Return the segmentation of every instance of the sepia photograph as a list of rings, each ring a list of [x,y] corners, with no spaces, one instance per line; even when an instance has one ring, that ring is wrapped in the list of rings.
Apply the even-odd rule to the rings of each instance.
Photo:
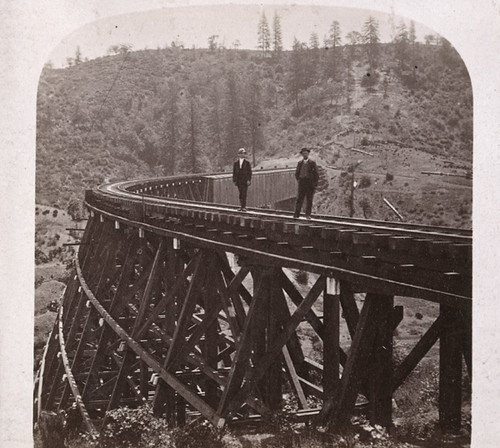
[[[477,99],[473,68],[452,39],[430,20],[376,2],[359,5],[262,3],[178,4],[157,1],[151,7],[90,10],[77,27],[68,27],[44,51],[31,106],[34,135],[33,157],[31,259],[26,261],[34,282],[21,338],[29,338],[22,373],[32,398],[25,425],[32,430],[6,446],[22,446],[28,438],[36,448],[141,447],[291,447],[463,447],[492,445],[475,443],[477,391],[496,387],[477,385],[477,376],[485,377],[485,363],[478,366],[473,338],[480,313],[488,313],[487,301],[476,314],[476,267],[473,287],[473,245],[476,252],[478,176],[485,164],[476,146]],[[481,320],[479,332],[491,327]],[[498,213],[492,199],[488,208]]]

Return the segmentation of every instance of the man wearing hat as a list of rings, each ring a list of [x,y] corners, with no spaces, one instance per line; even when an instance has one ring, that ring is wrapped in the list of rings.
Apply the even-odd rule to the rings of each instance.
[[[311,219],[312,204],[314,192],[318,182],[318,172],[316,163],[309,158],[310,149],[306,148],[302,148],[300,152],[304,160],[299,161],[296,169],[295,176],[298,182],[298,192],[294,217],[298,218],[301,211],[304,198],[306,199],[306,218]]]
[[[236,160],[233,166],[233,180],[234,184],[238,187],[240,204],[241,206],[239,210],[246,211],[246,206],[247,194],[248,186],[251,184],[252,170],[250,163],[246,159],[246,151],[243,147],[238,150],[238,160]]]

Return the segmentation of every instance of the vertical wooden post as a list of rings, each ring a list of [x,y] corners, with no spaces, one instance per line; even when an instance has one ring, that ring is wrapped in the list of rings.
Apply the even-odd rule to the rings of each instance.
[[[341,380],[339,397],[337,406],[333,414],[333,418],[329,425],[340,427],[349,421],[359,391],[361,379],[365,376],[367,367],[372,351],[375,332],[375,317],[376,311],[375,306],[376,296],[367,293],[364,305],[361,311],[354,335],[353,340],[343,372]],[[325,418],[330,412],[326,412]]]
[[[177,401],[176,402],[176,424],[179,426],[184,426],[186,422],[186,403],[184,399],[178,394],[176,396]]]
[[[261,293],[263,286],[261,271],[257,269],[252,269],[252,275],[254,282],[253,297],[250,303],[243,329],[240,334],[237,343],[237,349],[232,361],[231,369],[220,400],[217,411],[218,415],[225,418],[231,410],[232,400],[241,388],[242,382],[245,376],[248,372],[249,359],[252,354],[252,349],[254,349],[254,360],[255,358],[255,333],[258,327],[257,315],[260,307],[260,302],[263,297]]]
[[[176,425],[181,426],[185,425],[185,417],[186,403],[180,394],[176,393],[168,384],[160,380],[158,385],[167,393],[164,397],[165,408],[167,415],[170,413],[173,420]],[[173,274],[172,279],[175,283],[183,274],[185,265],[180,248],[181,241],[176,238],[171,238],[172,246],[170,248],[172,256],[172,262]],[[171,335],[174,335],[176,328],[179,323],[179,319],[185,298],[188,292],[189,287],[186,281],[186,287],[182,287],[176,296],[174,308],[175,320]],[[192,282],[195,276],[194,272],[190,282]],[[173,401],[167,403],[168,399]]]
[[[217,319],[209,325],[205,334],[204,349],[206,362],[212,369],[217,370],[218,361],[217,363],[218,348]],[[204,297],[204,304],[205,314],[208,315],[213,311],[217,303],[217,291],[213,282],[207,281],[206,284],[206,289]],[[218,385],[212,380],[208,378],[205,381],[205,397],[208,404],[213,407],[216,407],[218,402],[217,397]],[[218,275],[218,259],[211,254],[209,258],[210,260],[207,276],[207,279],[212,278],[216,275]]]
[[[441,304],[440,307],[440,315],[444,317],[445,324],[440,337],[440,349],[439,358],[440,362],[439,379],[439,424],[442,429],[447,430],[455,430],[460,428],[461,424],[461,392],[462,368],[463,328],[461,324],[460,310]]]
[[[156,416],[161,416],[165,414],[167,420],[171,425],[175,424],[176,402],[175,391],[166,383],[158,379],[156,386],[155,394],[156,398],[153,403],[153,411]],[[173,239],[167,238],[165,241],[165,269],[162,276],[164,294],[169,294],[177,280],[180,270],[180,263],[177,255],[177,251],[173,249]],[[176,296],[167,305],[165,311],[165,318],[163,322],[163,329],[170,338],[174,334],[178,311],[177,307],[179,298],[181,294]],[[162,358],[166,357],[168,350],[166,344],[162,349]]]
[[[159,391],[161,397],[157,402],[157,406],[154,410],[157,415],[161,415],[164,413],[169,424],[175,424],[175,412],[176,402],[174,389],[167,384],[165,382]],[[179,269],[178,268],[179,263],[176,256],[176,252],[173,248],[173,241],[169,238],[166,242],[166,254],[165,269],[163,277],[164,293],[168,294],[175,283]],[[165,314],[165,318],[163,324],[163,328],[168,336],[172,336],[175,330],[176,318],[178,314],[176,309],[177,297],[176,297],[166,305]],[[166,346],[163,354],[166,356],[167,351]]]
[[[147,398],[148,396],[149,390],[148,381],[149,379],[148,374],[149,374],[148,370],[148,366],[145,362],[141,361],[140,364],[140,392],[143,397]]]
[[[340,318],[338,286],[337,282],[332,278],[328,278],[326,284],[323,303],[324,326],[323,341],[323,397],[324,407],[331,409],[336,408],[336,396],[339,392],[340,380],[339,376],[340,372],[339,321]]]
[[[262,285],[258,292],[259,295],[260,305],[256,311],[255,321],[252,331],[254,342],[254,362],[257,366],[260,360],[266,353],[269,347],[280,332],[279,320],[277,316],[281,309],[279,302],[280,277],[281,271],[275,268],[265,267],[259,268]],[[273,362],[259,382],[259,388],[262,394],[264,403],[271,409],[275,410],[279,408],[281,404],[281,386],[282,376],[281,372],[282,360],[281,355]]]
[[[279,334],[281,329],[278,316],[281,311],[279,297],[282,293],[281,286],[281,268],[269,268],[267,273],[269,284],[269,294],[267,302],[267,319],[266,342],[266,352]],[[268,370],[266,376],[267,395],[268,399],[264,399],[272,410],[276,410],[281,407],[282,397],[282,355],[280,353]]]
[[[377,424],[389,428],[392,424],[392,389],[393,367],[392,357],[393,351],[393,342],[392,338],[393,330],[392,320],[393,306],[393,296],[377,295],[374,297],[375,303],[376,335],[371,364],[369,381],[370,385],[370,419],[373,424]]]
[[[463,349],[464,359],[466,364],[469,381],[472,382],[472,305],[471,305],[461,311],[462,318],[464,331],[463,340]]]
[[[358,322],[359,316],[359,311],[357,307],[352,287],[348,282],[342,281],[340,284],[340,301],[342,305],[343,312],[343,316],[347,324],[351,338],[353,340],[356,327]]]
[[[255,308],[255,312],[252,326],[249,328],[249,332],[253,354],[252,355],[254,365],[264,356],[266,348],[266,339],[267,315],[269,312],[269,275],[266,275],[265,269],[261,267],[255,267],[252,273],[255,283],[259,283],[260,287],[255,291],[253,300],[260,302]],[[259,388],[263,396],[264,403],[269,406],[269,397],[267,394],[267,378],[263,377],[259,382]]]

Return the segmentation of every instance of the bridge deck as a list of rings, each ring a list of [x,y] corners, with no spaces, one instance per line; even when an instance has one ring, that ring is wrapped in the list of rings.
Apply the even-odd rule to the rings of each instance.
[[[293,219],[289,213],[254,208],[248,213],[238,212],[234,206],[208,203],[206,184],[199,175],[107,185],[86,193],[86,204],[92,214],[81,242],[74,276],[68,283],[56,327],[49,338],[35,392],[37,417],[41,410],[65,409],[75,402],[88,428],[104,428],[107,411],[121,405],[136,406],[149,402],[155,412],[180,425],[196,414],[215,424],[265,418],[282,409],[282,395],[285,391],[296,398],[296,418],[313,417],[336,428],[350,420],[358,395],[364,397],[372,423],[391,426],[392,396],[435,343],[440,340],[439,416],[442,428],[459,428],[461,413],[462,358],[471,377],[471,282],[472,232],[456,229],[316,215],[311,221]],[[392,357],[393,333],[405,315],[401,306],[394,306],[395,295],[439,302],[441,313],[399,364]],[[322,342],[313,362],[303,339],[304,327]],[[348,351],[340,344],[341,319],[345,320],[351,338]],[[301,285],[290,273],[290,267],[311,273],[310,282]],[[308,397],[319,403],[318,409],[310,409]],[[238,263],[230,262],[230,253],[237,255]],[[354,293],[363,293],[362,307]]]

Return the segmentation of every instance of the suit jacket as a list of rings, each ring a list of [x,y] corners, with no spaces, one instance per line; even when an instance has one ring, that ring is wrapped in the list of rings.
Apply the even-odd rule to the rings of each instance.
[[[236,160],[233,166],[233,181],[238,185],[245,185],[251,180],[252,174],[252,169],[249,161],[245,159],[243,162],[241,169],[240,168],[239,160]]]
[[[319,177],[316,162],[309,158],[306,164],[306,179],[310,181],[313,186],[316,187],[318,182]],[[299,180],[300,176],[301,169],[304,162],[304,159],[298,162],[295,174],[296,179]]]

